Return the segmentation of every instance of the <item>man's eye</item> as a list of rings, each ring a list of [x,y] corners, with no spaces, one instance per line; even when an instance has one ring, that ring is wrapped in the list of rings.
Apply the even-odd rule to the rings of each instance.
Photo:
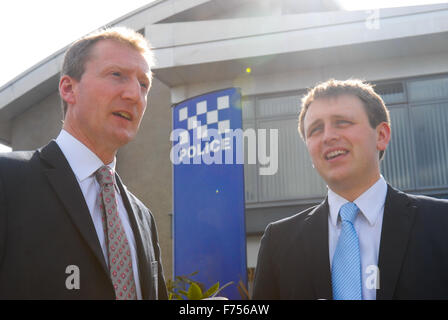
[[[140,84],[143,88],[148,89],[148,84],[147,84],[143,82],[140,83]]]
[[[308,136],[311,136],[316,133],[320,130],[320,127],[317,127],[313,128],[309,131]]]
[[[119,72],[112,72],[112,75],[118,77],[122,76],[121,75],[121,73]]]
[[[351,121],[345,120],[338,120],[337,123],[339,125],[347,125],[352,123]]]

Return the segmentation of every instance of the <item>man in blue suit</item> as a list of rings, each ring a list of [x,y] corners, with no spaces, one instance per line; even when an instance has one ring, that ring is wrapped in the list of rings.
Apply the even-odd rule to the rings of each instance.
[[[448,201],[406,194],[391,187],[380,174],[380,163],[391,137],[391,131],[388,111],[382,100],[369,84],[356,80],[339,81],[330,80],[311,89],[302,101],[303,105],[299,118],[299,131],[305,142],[315,168],[328,185],[328,195],[322,203],[291,217],[269,224],[261,241],[254,286],[253,299],[448,299]]]

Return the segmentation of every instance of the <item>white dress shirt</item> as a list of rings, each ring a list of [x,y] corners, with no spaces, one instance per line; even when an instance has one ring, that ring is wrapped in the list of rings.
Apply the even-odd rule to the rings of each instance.
[[[56,142],[67,160],[78,181],[91,216],[107,265],[109,264],[106,244],[102,221],[102,213],[100,207],[100,200],[99,196],[101,188],[95,176],[95,172],[104,164],[93,152],[82,143],[71,135],[66,130],[61,130]],[[118,186],[115,187],[118,203],[118,212],[124,228],[130,247],[133,271],[136,287],[137,298],[142,299],[141,292],[138,269],[138,260],[136,252],[136,243],[127,212],[124,205]],[[113,162],[106,165],[110,168],[115,171],[116,157]],[[80,273],[82,277],[82,269]]]
[[[372,286],[367,285],[369,276],[373,274],[371,266],[378,269],[378,259],[385,200],[387,192],[387,183],[381,175],[379,179],[375,184],[353,201],[358,207],[360,211],[357,216],[354,224],[359,240],[361,260],[362,284],[362,294],[364,300],[376,300],[376,292],[375,288],[368,289]],[[341,221],[338,217],[340,208],[349,201],[338,195],[330,189],[328,189],[328,201],[330,213],[328,220],[329,232],[329,249],[330,265],[332,265],[333,256],[335,252],[341,229]]]

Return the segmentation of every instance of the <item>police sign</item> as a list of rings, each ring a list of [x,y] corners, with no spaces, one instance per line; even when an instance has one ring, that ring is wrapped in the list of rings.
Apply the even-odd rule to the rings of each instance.
[[[198,271],[194,280],[204,283],[208,287],[219,281],[221,285],[231,281],[235,284],[228,287],[219,294],[232,299],[241,299],[237,289],[237,284],[241,280],[247,287],[244,184],[244,161],[237,161],[241,155],[243,147],[232,132],[242,128],[241,95],[237,88],[229,88],[189,99],[173,106],[173,126],[171,159],[173,164],[174,251],[174,276],[185,275]]]

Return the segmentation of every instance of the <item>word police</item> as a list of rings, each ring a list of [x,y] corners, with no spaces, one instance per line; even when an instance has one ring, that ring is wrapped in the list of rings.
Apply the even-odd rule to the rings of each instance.
[[[224,136],[217,130],[212,128],[204,130],[199,128],[193,129],[192,140],[191,142],[188,130],[182,129],[176,129],[171,132],[170,138],[175,144],[172,148],[170,154],[171,161],[174,165],[181,164],[244,164],[245,156],[246,152],[247,164],[256,164],[258,155],[258,161],[260,165],[259,170],[259,175],[274,175],[278,169],[278,129],[269,129],[269,148],[267,141],[267,133],[266,129],[258,129],[257,132],[251,128],[245,130],[237,129],[234,130],[230,129],[226,130]],[[269,149],[270,155],[267,154]]]

